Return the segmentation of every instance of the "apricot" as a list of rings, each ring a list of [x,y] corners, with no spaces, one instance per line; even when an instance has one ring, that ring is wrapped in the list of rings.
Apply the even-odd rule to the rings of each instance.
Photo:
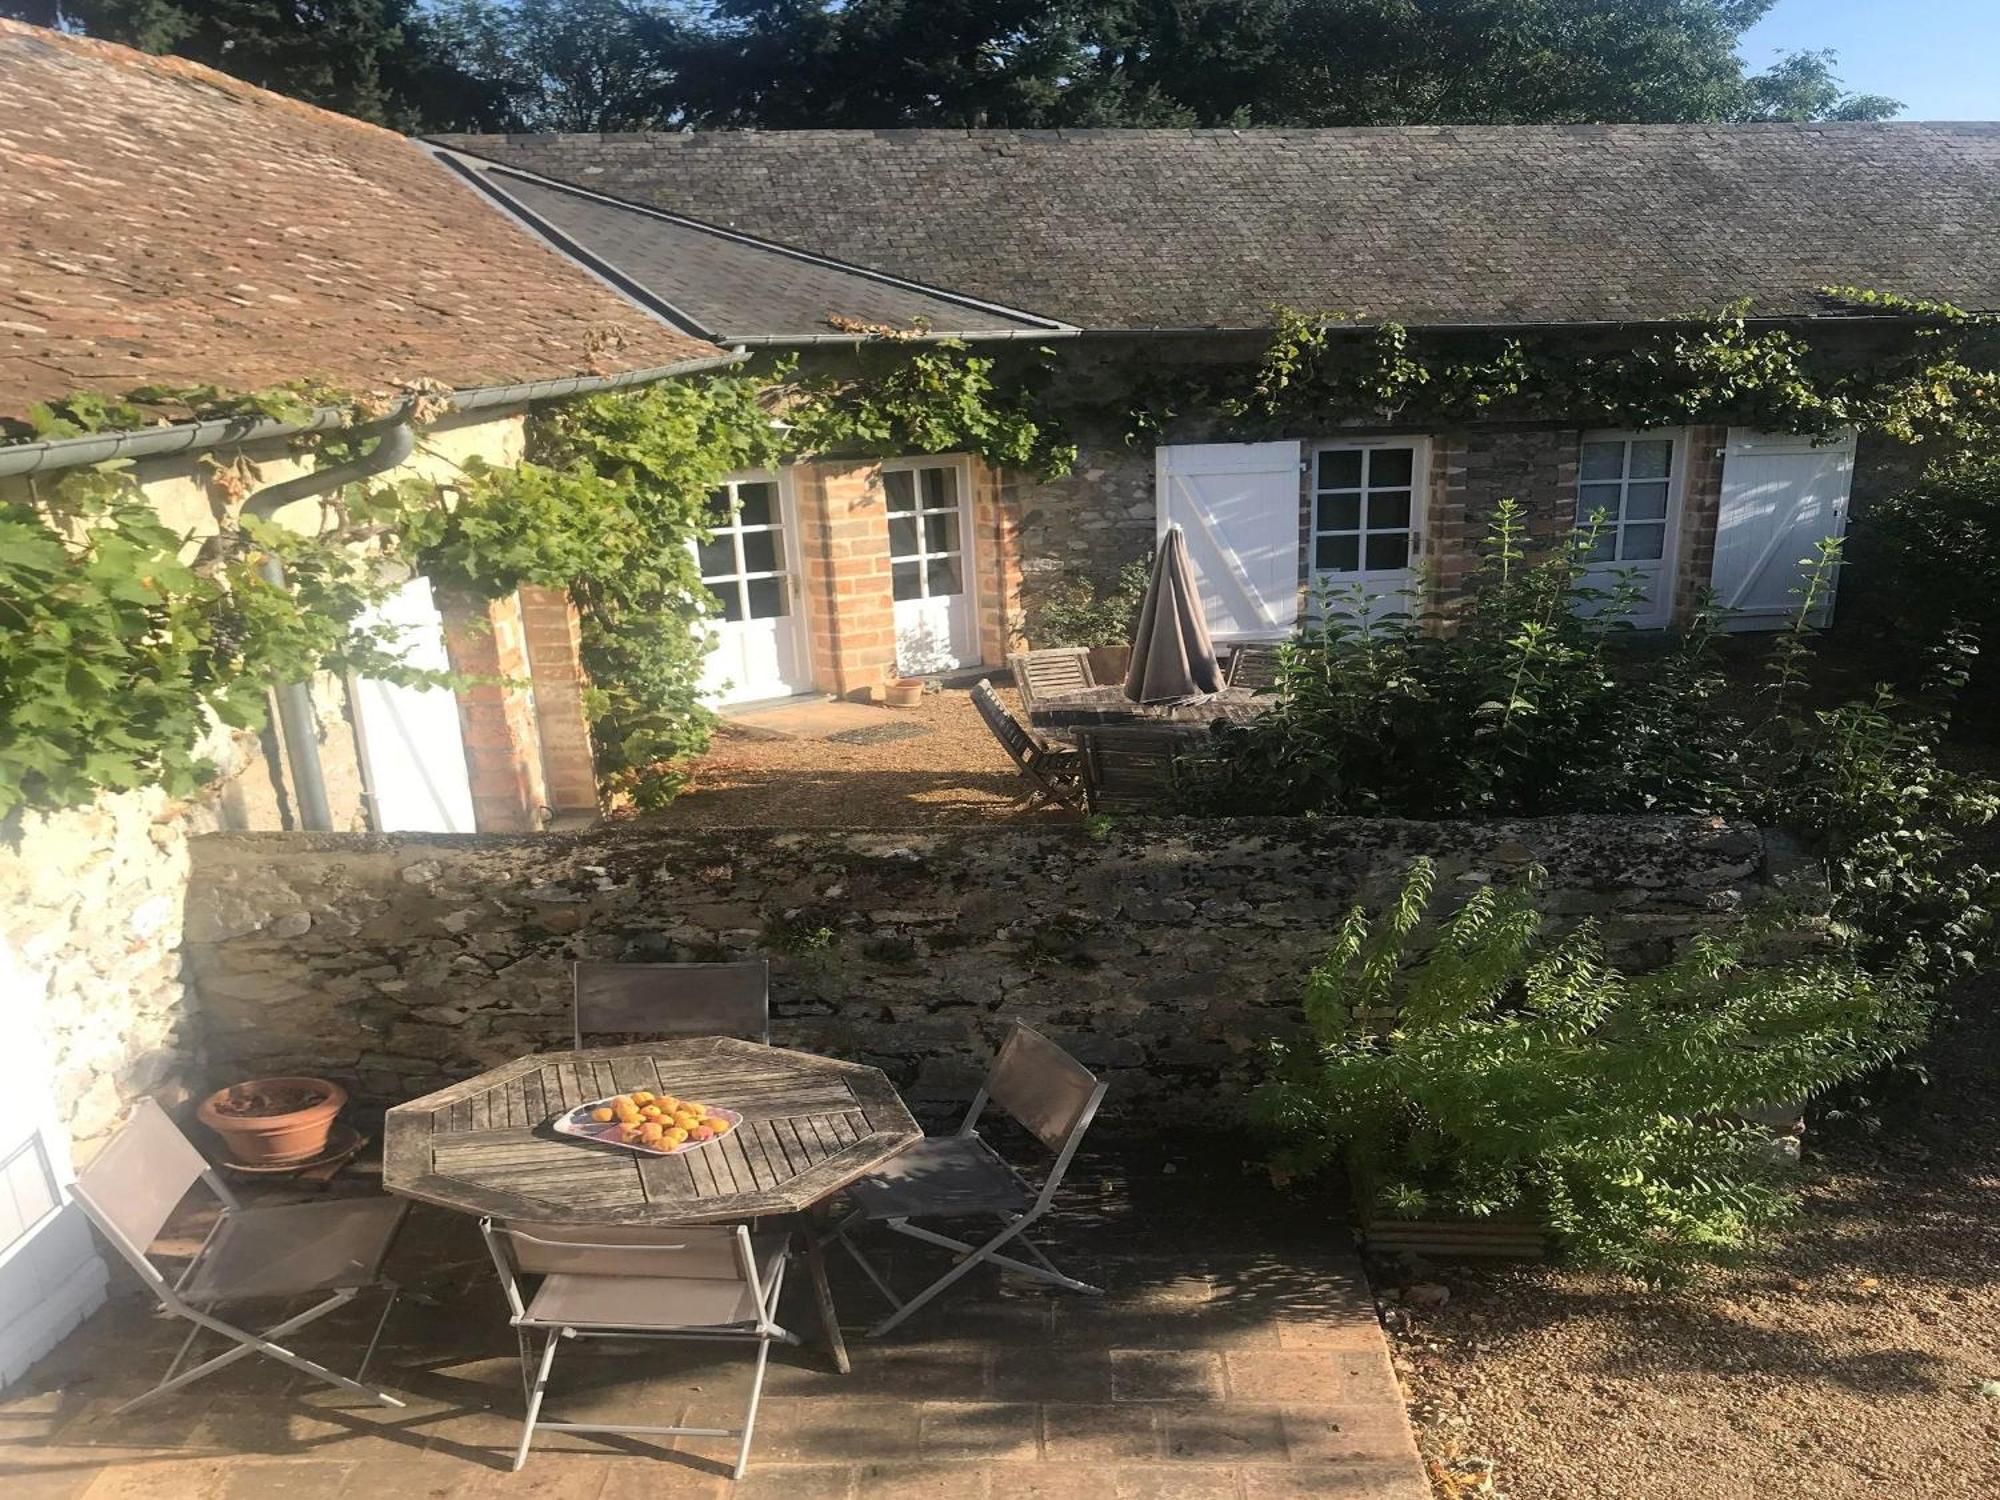
[[[610,1123],[614,1118],[614,1112],[608,1108],[598,1108],[591,1111],[589,1118],[597,1123]]]

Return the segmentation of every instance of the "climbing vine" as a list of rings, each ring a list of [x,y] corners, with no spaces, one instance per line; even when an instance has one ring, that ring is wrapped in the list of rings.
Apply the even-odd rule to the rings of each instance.
[[[1161,381],[1132,417],[1135,431],[1156,431],[1174,416],[1200,414],[1243,432],[1357,421],[1573,421],[1585,413],[1594,425],[1641,428],[1724,421],[1766,430],[1818,434],[1860,426],[1905,442],[1990,440],[2000,433],[2000,372],[1989,365],[2000,317],[1851,287],[1826,287],[1820,293],[1830,312],[1879,318],[1857,329],[1842,318],[1839,341],[1823,339],[1820,330],[1754,324],[1748,303],[1658,328],[1593,338],[1570,332],[1417,331],[1392,323],[1363,328],[1345,315],[1284,310],[1246,393],[1234,372],[1200,372]]]
[[[124,462],[71,469],[0,498],[0,813],[78,805],[101,791],[157,784],[184,795],[212,771],[200,752],[212,726],[261,727],[270,688],[331,670],[418,684],[453,680],[402,666],[395,630],[371,623],[371,612],[413,571],[477,596],[500,597],[526,582],[568,589],[579,609],[590,713],[607,790],[651,807],[674,795],[673,761],[705,745],[710,719],[698,700],[705,618],[715,612],[690,546],[723,517],[711,504],[723,476],[800,456],[961,451],[1046,474],[1066,468],[1070,455],[1017,391],[1000,387],[991,363],[953,340],[916,346],[881,338],[847,367],[802,375],[794,363],[548,403],[530,412],[526,460],[516,466],[466,460],[447,485],[411,476],[321,496],[321,525],[311,534],[235,513],[260,476],[247,457],[205,458],[201,469],[225,519],[210,538],[183,537],[159,520]],[[151,386],[114,398],[88,392],[35,406],[0,437],[28,442],[192,420],[267,418],[296,424],[331,406],[358,423],[407,406],[420,429],[451,409],[442,387],[427,382],[390,395],[359,396],[304,382],[253,392]],[[291,439],[292,452],[335,462],[359,445],[340,427]],[[283,562],[288,587],[270,585],[256,568],[266,556]]]

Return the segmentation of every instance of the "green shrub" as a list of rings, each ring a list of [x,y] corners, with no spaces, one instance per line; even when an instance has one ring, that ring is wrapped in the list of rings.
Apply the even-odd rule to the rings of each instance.
[[[1141,557],[1124,563],[1109,586],[1091,580],[1067,577],[1044,585],[1032,593],[1026,608],[1026,636],[1035,647],[1103,647],[1129,644],[1150,579],[1151,560]]]
[[[1928,1014],[1922,991],[1899,974],[1878,978],[1838,955],[1769,959],[1754,928],[1696,940],[1682,959],[1654,973],[1627,976],[1607,960],[1599,933],[1588,923],[1560,939],[1547,934],[1533,904],[1535,880],[1481,889],[1440,923],[1423,948],[1436,875],[1429,861],[1416,862],[1395,902],[1374,919],[1357,906],[1306,983],[1304,1037],[1274,1044],[1270,1076],[1253,1097],[1256,1119],[1279,1143],[1275,1167],[1289,1175],[1317,1175],[1345,1159],[1372,1191],[1374,1210],[1402,1216],[1529,1216],[1576,1260],[1659,1281],[1740,1249],[1787,1214],[1792,1202],[1774,1137],[1745,1118],[1762,1108],[1803,1100],[1892,1058],[1921,1040]]]
[[[1924,648],[1957,634],[1980,644],[2000,645],[2000,592],[1992,584],[2000,574],[2000,448],[1964,450],[1931,464],[1916,483],[1872,507],[1862,536],[1867,546],[1869,598],[1880,601],[1902,642]],[[1988,691],[1995,685],[1992,656],[1974,663],[1975,679]]]
[[[1865,961],[1890,968],[1917,951],[1939,979],[1977,964],[1995,949],[2000,877],[1964,857],[1963,834],[2000,813],[2000,786],[1949,771],[1941,763],[1951,693],[1963,680],[1962,657],[1949,641],[1939,649],[1926,692],[1912,697],[1883,690],[1868,699],[1821,709],[1808,700],[1814,617],[1840,563],[1838,543],[1825,543],[1807,567],[1794,622],[1772,652],[1762,693],[1734,692],[1718,660],[1714,622],[1704,617],[1670,642],[1641,646],[1621,623],[1630,593],[1584,588],[1589,529],[1536,562],[1525,559],[1518,508],[1503,504],[1485,548],[1484,577],[1447,636],[1406,615],[1370,623],[1336,612],[1281,653],[1277,707],[1253,723],[1218,730],[1210,756],[1188,767],[1190,811],[1431,817],[1643,812],[1734,816],[1793,831],[1829,866],[1836,917]]]

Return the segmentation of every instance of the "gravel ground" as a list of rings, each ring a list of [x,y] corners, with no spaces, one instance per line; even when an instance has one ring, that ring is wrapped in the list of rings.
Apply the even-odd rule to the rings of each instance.
[[[2000,1500],[2000,1386],[2000,1323],[2000,983],[1990,976],[1963,987],[1960,1020],[1928,1049],[1932,1087],[1885,1110],[1880,1131],[1827,1140],[1807,1160],[1816,1177],[1797,1225],[1757,1265],[1725,1271],[1689,1294],[1651,1294],[1624,1282],[1537,1267],[1433,1268],[1420,1274],[1451,1289],[1444,1309],[1410,1316],[1414,1324],[1392,1343],[1440,1497],[1506,1495],[1515,1500],[1828,1500],[1887,1495],[1940,1500]]]
[[[1065,820],[1072,814],[1025,807],[1028,785],[976,713],[966,690],[948,688],[927,695],[917,709],[880,709],[885,722],[918,723],[932,732],[924,736],[862,747],[815,739],[778,740],[748,737],[723,726],[707,754],[694,764],[690,788],[649,822],[678,827],[920,827],[1008,820]],[[1000,687],[1000,696],[1018,716],[1020,705],[1012,687]]]

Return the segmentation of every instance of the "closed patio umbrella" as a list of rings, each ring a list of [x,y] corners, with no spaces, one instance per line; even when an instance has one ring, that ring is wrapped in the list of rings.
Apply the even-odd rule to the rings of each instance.
[[[1200,703],[1220,691],[1224,684],[1204,619],[1184,534],[1179,524],[1169,526],[1158,547],[1149,585],[1138,619],[1124,691],[1127,699],[1140,704]]]

